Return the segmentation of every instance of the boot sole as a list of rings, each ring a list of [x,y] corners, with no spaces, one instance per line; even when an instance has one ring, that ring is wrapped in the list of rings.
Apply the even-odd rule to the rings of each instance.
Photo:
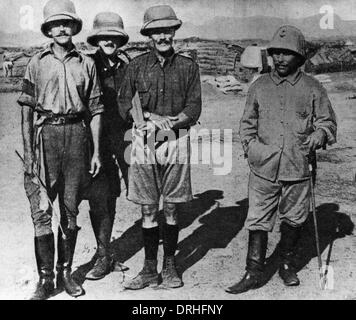
[[[158,280],[157,282],[151,283],[149,283],[144,286],[135,288],[131,287],[125,287],[125,286],[123,287],[127,290],[139,290],[147,288],[157,288],[159,285]]]
[[[245,290],[235,290],[227,288],[223,290],[226,291],[224,292],[231,294],[241,294],[249,291],[258,289],[264,286],[264,284],[262,283],[258,284],[257,284],[254,286]]]
[[[165,290],[172,289],[176,289],[180,288],[184,286],[184,284],[171,286],[169,285],[162,285],[162,284],[158,286],[154,289],[160,290],[161,289],[167,289]]]
[[[82,291],[80,293],[76,294],[72,294],[71,292],[67,291],[67,290],[64,285],[65,284],[59,283],[57,281],[56,285],[55,292],[57,292],[57,295],[58,294],[65,291],[69,296],[76,298],[80,296],[85,295],[85,291],[82,287]]]
[[[283,281],[284,285],[288,287],[293,287],[301,285],[300,284],[300,282],[297,282],[287,283]]]
[[[55,287],[52,291],[48,292],[49,293],[45,296],[44,296],[40,299],[35,299],[33,296],[28,299],[28,300],[33,301],[47,300],[51,298],[52,297],[53,297],[57,294],[56,289]]]
[[[108,274],[105,275],[100,277],[87,277],[86,275],[85,279],[87,280],[94,281],[100,280],[104,278],[106,278],[104,277]]]
[[[252,288],[242,291],[237,291],[225,289],[225,292],[231,294],[241,294],[249,291],[259,289],[257,288]]]
[[[158,287],[157,289],[172,289],[179,288],[184,286],[184,283],[183,282],[175,284],[172,284],[166,283],[163,281]]]
[[[97,277],[89,276],[87,275],[85,278],[85,279],[94,281],[102,279],[110,273],[112,271],[110,271],[106,273],[101,276]]]
[[[72,294],[67,291],[66,292],[68,295],[74,298],[77,298],[81,296],[85,295],[85,292],[83,288],[82,292],[81,292],[77,294]]]
[[[279,275],[279,276],[282,280],[284,285],[288,287],[298,286],[300,285],[300,281],[298,280],[297,280],[293,282],[286,282],[280,274]]]

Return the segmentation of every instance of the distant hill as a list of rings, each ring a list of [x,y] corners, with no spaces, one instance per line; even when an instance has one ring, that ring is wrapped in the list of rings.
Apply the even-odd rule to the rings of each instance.
[[[270,39],[278,27],[284,24],[289,24],[300,28],[307,38],[311,39],[316,38],[343,37],[356,36],[356,20],[352,21],[345,21],[336,15],[334,18],[334,30],[324,30],[320,28],[320,21],[323,15],[316,15],[300,19],[283,19],[275,17],[259,16],[240,18],[216,17],[202,26],[195,30],[195,36],[212,39],[230,39],[234,40],[247,39]],[[178,35],[181,36],[181,31]]]
[[[181,38],[196,37],[208,39],[223,39],[230,40],[253,39],[260,39],[269,40],[277,28],[283,24],[291,24],[301,29],[308,39],[329,38],[342,38],[356,36],[356,20],[346,21],[337,16],[334,17],[334,24],[335,28],[332,30],[324,30],[320,28],[320,21],[323,15],[316,15],[300,19],[283,19],[275,17],[258,16],[238,18],[230,17],[216,17],[202,25],[186,22],[177,33],[177,38]],[[29,46],[40,45],[49,41],[39,32],[27,31],[25,32],[12,34],[8,33],[0,32],[0,46]],[[126,29],[129,35],[131,41],[140,41],[144,39],[139,33],[140,26],[133,26]],[[90,31],[84,29],[79,35],[74,38],[75,42],[81,42],[85,41],[87,36]]]
[[[49,41],[49,39],[44,37],[41,33],[32,31],[23,31],[25,32],[11,34],[11,33],[0,32],[0,46],[5,47],[9,46],[10,47],[17,46],[15,47],[21,46],[25,46],[23,47],[30,46],[41,45],[44,43]]]

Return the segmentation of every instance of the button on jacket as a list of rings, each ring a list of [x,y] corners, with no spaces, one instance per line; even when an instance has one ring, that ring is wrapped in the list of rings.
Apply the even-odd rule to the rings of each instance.
[[[143,111],[147,111],[164,116],[175,116],[182,112],[196,122],[201,114],[201,88],[199,71],[199,67],[194,61],[187,57],[174,53],[170,58],[166,60],[162,68],[157,56],[153,50],[134,59],[129,65],[124,82],[121,88],[118,99],[120,114],[124,119],[128,119],[128,113],[131,108],[131,102],[134,94],[138,91]]]
[[[271,181],[293,181],[303,180],[309,177],[308,160],[307,156],[309,152],[308,145],[303,145],[309,135],[317,129],[323,129],[327,136],[327,141],[329,145],[336,141],[336,131],[337,127],[335,115],[325,89],[316,79],[298,70],[296,73],[285,78],[280,78],[276,72],[263,75],[251,85],[248,94],[245,109],[240,122],[240,135],[243,147],[248,157],[248,161],[252,172],[261,177]]]
[[[104,111],[104,107],[100,101],[101,91],[97,74],[94,62],[91,58],[80,53],[74,48],[70,51],[62,61],[55,56],[51,45],[48,48],[32,57],[27,67],[23,83],[22,93],[18,100],[18,104],[31,106],[39,112],[58,114],[72,114],[88,112],[93,116]]]

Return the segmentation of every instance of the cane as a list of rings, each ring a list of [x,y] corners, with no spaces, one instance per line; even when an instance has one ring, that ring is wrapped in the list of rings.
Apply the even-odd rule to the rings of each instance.
[[[312,209],[312,210],[315,232],[316,247],[318,258],[319,273],[320,281],[320,286],[322,290],[325,289],[324,272],[323,274],[322,264],[322,260],[321,258],[320,247],[318,229],[316,213],[315,191],[314,187],[315,187],[313,179],[313,160],[312,162],[313,157],[309,153],[308,160],[308,165],[310,176],[311,199]]]
[[[66,239],[66,235],[61,225],[60,219],[54,207],[53,203],[50,199],[48,195],[48,191],[46,186],[38,174],[35,168],[33,168],[33,173],[38,180],[42,186],[46,191],[48,200],[48,202],[50,205],[59,225],[59,227],[62,233],[62,236],[64,240]],[[23,164],[24,166],[25,164],[25,162],[23,158],[16,149],[15,151],[16,155],[17,155]]]

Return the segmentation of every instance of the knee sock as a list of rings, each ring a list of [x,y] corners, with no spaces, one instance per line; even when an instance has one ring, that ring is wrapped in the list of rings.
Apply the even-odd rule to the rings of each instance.
[[[155,227],[151,228],[142,228],[143,237],[145,253],[145,259],[148,260],[157,260],[157,256],[159,241],[159,227]]]
[[[178,225],[174,225],[164,224],[163,235],[164,256],[174,256],[177,248],[179,230]]]

